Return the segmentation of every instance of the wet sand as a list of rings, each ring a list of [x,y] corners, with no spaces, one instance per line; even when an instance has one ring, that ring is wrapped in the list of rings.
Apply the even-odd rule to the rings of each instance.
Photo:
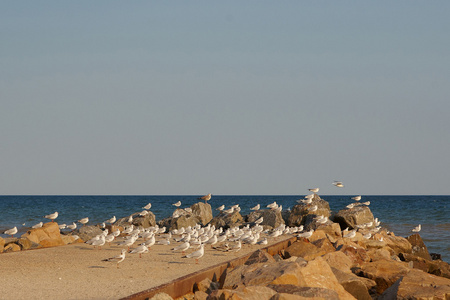
[[[100,251],[87,244],[80,243],[64,246],[0,254],[0,266],[1,270],[0,283],[0,299],[117,299],[131,295],[168,282],[175,279],[246,254],[266,246],[251,245],[243,245],[242,250],[237,253],[231,253],[214,250],[209,246],[205,246],[205,254],[196,265],[194,259],[182,258],[182,253],[169,250],[177,245],[177,242],[170,245],[154,245],[148,253],[143,254],[141,259],[138,254],[127,254],[125,260],[116,267],[116,263],[105,262],[101,260],[120,254],[122,247],[115,244],[105,245]],[[268,241],[270,245],[292,237],[287,236]],[[195,251],[191,248],[187,253]],[[138,245],[139,241],[133,245]]]

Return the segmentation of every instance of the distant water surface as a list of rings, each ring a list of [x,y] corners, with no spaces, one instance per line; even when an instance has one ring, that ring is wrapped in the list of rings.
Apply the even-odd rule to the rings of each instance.
[[[143,206],[150,202],[152,206],[151,210],[155,215],[157,220],[170,216],[175,207],[171,204],[179,201],[183,202],[181,207],[187,207],[199,201],[196,196],[188,195],[179,195],[163,196],[154,195],[150,196],[0,196],[0,232],[15,226],[22,232],[40,221],[49,221],[42,216],[58,211],[59,215],[56,222],[67,224],[88,216],[91,224],[101,223],[114,215],[118,218],[128,216],[133,213],[141,211]],[[450,196],[384,196],[363,196],[361,202],[370,201],[370,207],[375,217],[382,221],[382,226],[387,228],[397,235],[406,237],[411,234],[411,229],[422,223],[421,236],[424,240],[430,252],[442,254],[444,260],[450,261],[450,231],[449,206]],[[209,202],[213,208],[213,213],[217,214],[216,208],[223,204],[230,206],[238,203],[242,209],[241,214],[249,214],[250,208],[259,203],[263,207],[275,201],[283,206],[284,210],[294,206],[297,200],[305,195],[284,195],[240,195],[236,196],[224,195],[214,195]],[[336,211],[342,209],[351,202],[350,196],[326,195],[320,197],[329,202],[331,210]]]

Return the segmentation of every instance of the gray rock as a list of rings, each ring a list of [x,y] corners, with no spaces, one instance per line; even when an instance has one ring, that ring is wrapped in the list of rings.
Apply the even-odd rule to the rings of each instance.
[[[209,224],[213,225],[217,228],[223,227],[223,229],[226,229],[237,226],[241,226],[244,222],[244,220],[242,216],[239,212],[234,212],[231,214],[227,214],[223,212],[220,213],[220,214],[212,219]]]
[[[291,226],[296,226],[305,225],[306,220],[308,215],[311,215],[308,220],[312,220],[314,217],[322,215],[326,217],[330,217],[330,210],[329,203],[321,198],[317,194],[312,198],[312,203],[308,205],[304,204],[299,204],[295,205],[291,211],[290,216],[289,214],[287,225],[293,227]],[[309,210],[314,206],[317,205],[317,210],[313,212]]]
[[[190,207],[192,211],[192,214],[197,217],[197,218],[202,225],[206,225],[207,224],[211,221],[213,217],[212,212],[211,205],[206,203],[200,202],[194,204]]]
[[[375,221],[373,215],[369,207],[365,205],[358,205],[351,209],[347,209],[341,210],[336,214],[332,217],[332,221],[340,224],[342,230],[343,229],[348,228],[353,229],[360,225]]]
[[[253,223],[261,217],[263,217],[263,221],[260,225],[264,226],[266,228],[264,229],[271,228],[275,228],[282,224],[284,224],[284,221],[281,212],[269,209],[262,209],[264,210],[255,211],[251,212],[246,218],[247,222],[252,223]]]
[[[78,235],[83,241],[87,241],[100,234],[103,232],[99,227],[92,225],[86,225],[79,227],[77,231],[76,230],[76,235]]]

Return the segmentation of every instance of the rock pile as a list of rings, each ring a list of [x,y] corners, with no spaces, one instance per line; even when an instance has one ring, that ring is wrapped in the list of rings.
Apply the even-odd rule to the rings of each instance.
[[[300,299],[312,297],[318,299],[450,299],[450,287],[449,264],[422,257],[429,255],[419,235],[415,234],[407,239],[396,236],[383,230],[376,234],[374,240],[368,240],[357,237],[346,238],[339,234],[333,235],[337,226],[333,224],[316,230],[309,240],[299,239],[279,254],[282,259],[276,259],[263,250],[258,250],[251,255],[244,264],[226,269],[220,278],[214,281],[206,279],[194,285],[191,293],[178,299],[258,299]],[[153,299],[172,299],[167,295],[159,295]],[[422,252],[414,254],[412,249],[418,246]],[[413,246],[408,240],[415,241]],[[439,269],[441,273],[435,271]]]

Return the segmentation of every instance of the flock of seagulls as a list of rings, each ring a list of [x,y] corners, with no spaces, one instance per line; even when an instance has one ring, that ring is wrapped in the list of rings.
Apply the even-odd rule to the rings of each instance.
[[[185,228],[177,229],[167,232],[166,227],[153,226],[148,228],[138,227],[131,224],[121,231],[117,229],[111,232],[105,227],[105,223],[114,224],[117,219],[113,216],[102,224],[104,229],[101,234],[85,242],[100,250],[102,246],[115,242],[119,246],[128,248],[120,250],[122,254],[102,260],[116,263],[118,268],[120,263],[124,261],[127,253],[136,254],[141,258],[143,254],[148,253],[154,245],[174,245],[171,251],[175,253],[181,252],[183,258],[195,259],[196,265],[204,255],[206,246],[212,250],[235,253],[241,250],[244,245],[265,245],[281,236],[290,235],[295,236],[300,239],[308,239],[314,234],[314,229],[304,230],[304,226],[290,227],[283,224],[270,230],[265,229],[260,224],[264,221],[262,216],[254,222],[241,228],[235,227],[226,229],[218,228],[210,224],[203,227],[199,224]],[[357,231],[361,231],[364,239],[369,239],[380,230],[380,223],[377,217],[374,222],[360,225],[350,231],[349,228],[342,231],[342,237],[353,239],[356,235]],[[315,212],[318,208],[314,203],[314,196],[319,192],[319,188],[308,189],[311,193],[296,202],[306,204],[308,212]],[[229,214],[241,211],[240,204],[236,204],[225,210],[225,204],[215,209],[222,213]],[[77,223],[84,225],[90,221],[87,217],[68,225],[64,224],[59,225],[60,229],[68,228],[74,231],[77,227]],[[359,203],[362,198],[360,195],[351,197],[354,202],[345,207],[351,209],[358,205],[370,205],[370,201]],[[328,217],[320,215],[313,219],[318,225],[325,224],[329,221]],[[282,211],[282,206],[274,202],[265,206],[271,210]],[[139,214],[143,216],[148,214],[153,204],[148,203]],[[17,227],[5,230],[4,234],[13,236],[18,232]],[[43,217],[53,222],[58,216],[58,211]],[[206,203],[211,199],[211,193],[198,198]],[[181,201],[171,204],[177,208],[172,216],[175,216],[181,205]],[[333,181],[333,185],[340,188],[345,187],[341,181]],[[250,209],[258,212],[262,205],[258,204]],[[39,222],[31,228],[38,228],[43,226],[43,222]],[[422,229],[420,224],[411,231],[418,232]],[[129,216],[128,222],[132,223],[133,217]],[[190,253],[186,254],[190,249],[194,250]]]

